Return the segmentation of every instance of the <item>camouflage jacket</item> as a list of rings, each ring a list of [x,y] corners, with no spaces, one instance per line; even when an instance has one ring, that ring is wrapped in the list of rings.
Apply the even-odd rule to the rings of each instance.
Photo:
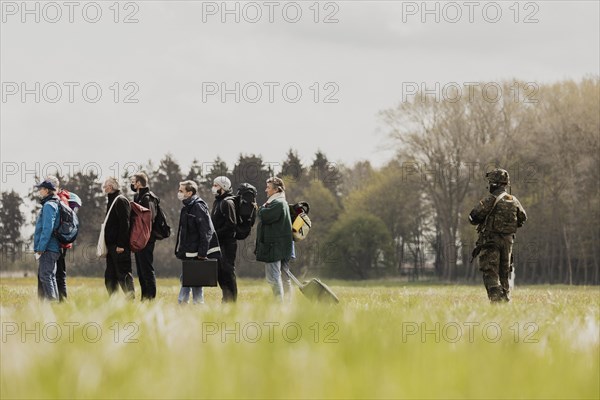
[[[525,211],[518,199],[514,196],[507,193],[504,188],[500,188],[493,193],[488,195],[480,201],[470,213],[469,218],[470,223],[474,225],[478,225],[477,230],[480,234],[488,233],[503,234],[501,235],[513,234],[526,222],[527,216]],[[497,197],[503,195],[503,196],[494,207]]]

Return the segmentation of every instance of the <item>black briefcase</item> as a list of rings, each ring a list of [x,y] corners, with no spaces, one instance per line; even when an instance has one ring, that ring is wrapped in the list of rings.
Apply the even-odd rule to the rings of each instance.
[[[195,259],[197,260],[182,260],[182,286],[187,287],[213,287],[217,286],[217,277],[218,261],[214,259],[201,260]]]

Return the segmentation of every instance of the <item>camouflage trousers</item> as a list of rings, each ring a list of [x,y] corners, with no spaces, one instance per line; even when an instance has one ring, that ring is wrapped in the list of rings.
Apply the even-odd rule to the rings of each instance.
[[[510,299],[510,281],[513,270],[512,251],[514,240],[514,235],[488,234],[481,238],[481,250],[479,254],[479,268],[483,275],[483,280],[490,301],[495,302],[504,301],[508,302]]]

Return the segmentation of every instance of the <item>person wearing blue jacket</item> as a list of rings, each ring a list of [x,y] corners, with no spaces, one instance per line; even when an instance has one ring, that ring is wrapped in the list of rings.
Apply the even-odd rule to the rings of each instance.
[[[60,255],[60,249],[58,240],[54,235],[54,231],[59,227],[60,221],[58,198],[55,185],[50,180],[45,180],[34,187],[38,190],[38,195],[41,200],[42,208],[36,222],[34,237],[34,250],[38,264],[38,296],[43,299],[54,301],[58,301],[58,289],[56,277],[57,261]]]

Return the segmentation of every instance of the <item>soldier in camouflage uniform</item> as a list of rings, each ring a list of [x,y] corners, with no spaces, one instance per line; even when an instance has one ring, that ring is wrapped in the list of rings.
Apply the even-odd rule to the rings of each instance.
[[[513,269],[512,260],[512,249],[517,228],[521,227],[527,219],[525,211],[517,198],[506,192],[506,188],[509,184],[509,173],[503,169],[495,169],[485,175],[489,184],[490,194],[481,200],[470,213],[469,220],[471,224],[478,225],[477,229],[479,236],[473,254],[473,258],[479,256],[480,269],[483,273],[483,279],[490,302],[510,301],[510,289],[509,280]]]

